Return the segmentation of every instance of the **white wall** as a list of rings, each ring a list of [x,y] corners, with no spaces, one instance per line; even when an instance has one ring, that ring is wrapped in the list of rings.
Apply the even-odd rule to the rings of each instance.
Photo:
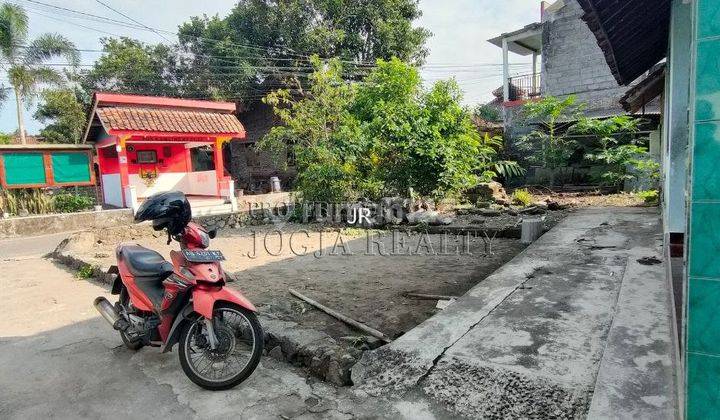
[[[192,172],[187,174],[188,178],[189,186],[186,192],[190,194],[215,196],[218,194],[216,170],[212,170],[210,171]]]
[[[154,181],[152,185],[148,186],[144,180],[137,174],[129,174],[129,185],[134,186],[135,187],[138,198],[143,198],[159,192],[178,190],[188,193],[188,185],[186,173],[158,173],[158,177]]]
[[[118,207],[123,207],[122,196],[122,191],[120,178],[120,174],[104,174],[102,176],[103,198],[105,203]]]
[[[138,198],[144,198],[156,193],[173,190],[177,190],[182,191],[187,194],[213,196],[217,196],[217,179],[215,170],[207,171],[185,173],[159,173],[157,178],[151,186],[148,186],[142,178],[137,174],[129,174],[129,185],[135,187]]]

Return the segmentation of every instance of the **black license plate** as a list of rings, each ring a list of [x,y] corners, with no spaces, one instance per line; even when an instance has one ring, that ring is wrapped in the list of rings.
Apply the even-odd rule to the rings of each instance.
[[[207,262],[221,261],[225,260],[225,258],[221,251],[215,250],[183,250],[182,252],[186,260],[190,262],[202,263]]]

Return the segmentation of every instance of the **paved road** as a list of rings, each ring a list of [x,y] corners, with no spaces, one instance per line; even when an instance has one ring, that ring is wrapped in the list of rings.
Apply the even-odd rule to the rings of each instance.
[[[250,379],[233,390],[213,393],[199,388],[186,379],[179,365],[176,352],[162,354],[151,348],[133,352],[123,347],[119,337],[96,312],[91,303],[97,295],[109,296],[105,287],[75,278],[73,274],[41,256],[54,248],[53,241],[62,240],[62,235],[0,242],[0,265],[3,314],[0,318],[0,419],[67,418],[116,418],[120,415],[129,418],[241,418],[246,419],[311,418],[350,418],[350,413],[359,407],[348,392],[306,378],[300,370],[266,357]]]
[[[18,259],[37,258],[52,252],[61,241],[71,234],[71,232],[66,232],[62,233],[52,234],[47,235],[0,240],[0,261],[12,259]]]

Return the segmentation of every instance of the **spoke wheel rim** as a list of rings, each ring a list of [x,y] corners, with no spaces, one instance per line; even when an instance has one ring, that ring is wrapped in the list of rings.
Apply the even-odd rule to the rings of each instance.
[[[212,382],[223,382],[232,379],[242,373],[250,363],[256,345],[253,327],[248,318],[242,312],[229,308],[220,308],[214,312],[213,322],[218,344],[215,350],[210,349],[204,332],[205,328],[203,320],[196,321],[191,326],[184,344],[186,357],[190,369],[198,376],[204,380]]]

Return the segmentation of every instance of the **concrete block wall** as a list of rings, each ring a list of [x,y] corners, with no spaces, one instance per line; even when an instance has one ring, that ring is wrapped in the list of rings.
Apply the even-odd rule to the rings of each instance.
[[[576,0],[564,0],[565,5],[556,11],[547,13],[544,17],[542,64],[543,77],[542,82],[543,95],[563,97],[574,94],[579,102],[586,102],[588,115],[620,113],[624,112],[618,102],[628,87],[620,87],[612,75],[602,52],[597,44],[596,39],[581,18],[583,12]]]

